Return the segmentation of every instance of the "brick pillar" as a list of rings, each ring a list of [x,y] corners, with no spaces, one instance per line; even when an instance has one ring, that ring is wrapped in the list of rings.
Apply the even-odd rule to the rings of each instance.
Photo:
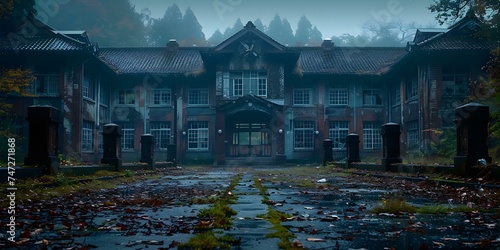
[[[42,167],[44,174],[52,174],[56,172],[60,164],[60,161],[58,155],[58,128],[60,117],[60,111],[52,106],[43,105],[41,106],[32,106],[28,107],[28,115],[26,119],[29,124],[29,143],[28,152],[23,163],[28,166],[37,166]]]
[[[347,168],[350,168],[352,162],[360,162],[359,149],[359,142],[360,144],[359,135],[357,134],[354,133],[347,135],[346,139],[347,155],[347,159],[346,164],[347,162]]]
[[[122,166],[121,147],[121,127],[116,124],[107,124],[103,126],[103,156],[101,160],[101,163],[115,166],[116,171],[120,171]]]
[[[491,163],[492,159],[488,154],[488,148],[487,144],[488,138],[489,107],[478,103],[470,103],[455,109],[456,136],[457,142],[456,147],[457,151],[454,160],[454,165],[458,174],[464,177],[473,177],[475,171],[472,166],[476,165],[479,159],[484,159],[487,163]]]
[[[383,152],[382,165],[385,167],[386,171],[397,172],[397,167],[391,164],[398,163],[402,163],[402,159],[400,155],[400,136],[401,132],[400,129],[400,125],[396,123],[387,123],[382,126]]]
[[[153,135],[149,134],[145,134],[141,135],[141,157],[140,162],[142,162],[147,163],[150,169],[153,170],[155,169],[154,162],[154,153],[155,139]]]

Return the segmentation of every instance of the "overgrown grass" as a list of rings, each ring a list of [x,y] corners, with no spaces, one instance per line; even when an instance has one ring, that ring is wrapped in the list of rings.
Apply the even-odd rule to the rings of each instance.
[[[400,198],[391,198],[383,201],[380,205],[376,206],[372,209],[372,212],[378,214],[382,213],[399,214],[406,212],[409,213],[434,214],[445,214],[455,212],[459,213],[464,211],[465,213],[475,211],[478,209],[476,208],[470,207],[463,205],[458,206],[444,205],[443,204],[427,205],[419,207],[413,206],[408,203]]]
[[[217,200],[211,207],[204,209],[200,210],[197,217],[203,218],[207,218],[213,220],[213,222],[210,226],[210,228],[218,228],[229,229],[233,223],[233,219],[230,217],[237,214],[237,212],[229,206],[228,206],[226,201],[222,200]],[[203,228],[203,226],[200,227]],[[209,226],[204,226],[207,227]]]
[[[206,231],[208,232],[199,233],[192,237],[185,243],[181,243],[178,247],[178,249],[231,249],[231,245],[234,245],[237,241],[231,236],[224,235],[217,237],[213,231]]]

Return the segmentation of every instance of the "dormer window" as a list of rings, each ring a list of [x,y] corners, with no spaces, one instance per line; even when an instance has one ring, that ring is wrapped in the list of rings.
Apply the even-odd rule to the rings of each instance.
[[[267,72],[247,71],[243,72],[230,72],[230,81],[232,84],[232,97],[239,97],[250,94],[250,95],[254,95],[262,97],[267,97]]]

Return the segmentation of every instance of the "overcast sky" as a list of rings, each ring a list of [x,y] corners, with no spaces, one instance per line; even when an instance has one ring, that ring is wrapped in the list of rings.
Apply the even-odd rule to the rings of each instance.
[[[129,0],[138,12],[146,8],[151,11],[151,16],[155,18],[162,17],[168,7],[174,3],[178,5],[183,14],[188,6],[193,10],[203,28],[206,38],[210,37],[217,28],[222,32],[229,26],[233,25],[238,17],[244,23],[260,18],[266,27],[277,12],[283,18],[287,18],[295,32],[298,21],[302,15],[306,16],[312,24],[317,26],[325,38],[346,33],[353,34],[360,34],[363,24],[369,20],[377,20],[381,22],[389,22],[395,20],[402,20],[406,22],[415,22],[425,27],[437,27],[436,14],[429,11],[428,7],[434,0]]]

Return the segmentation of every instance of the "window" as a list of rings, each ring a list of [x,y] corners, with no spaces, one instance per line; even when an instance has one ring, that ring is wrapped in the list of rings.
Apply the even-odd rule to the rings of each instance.
[[[94,148],[94,142],[93,144],[94,134],[94,123],[90,121],[84,120],[83,119],[82,136],[82,151],[85,152],[92,152]]]
[[[363,148],[366,149],[381,149],[382,142],[381,129],[382,124],[379,122],[363,122]]]
[[[233,96],[243,96],[243,80],[241,79],[233,79]]]
[[[51,74],[49,75],[37,75],[34,86],[35,90],[34,94],[36,95],[47,96],[58,96],[59,94],[59,75],[55,74]]]
[[[399,86],[400,85],[396,86],[393,90],[394,104],[400,104],[401,102],[401,90]]]
[[[135,94],[133,90],[119,90],[118,104],[124,104],[126,105],[131,104],[135,104]]]
[[[451,66],[443,66],[442,72],[443,90],[443,95],[452,96],[463,96],[468,94],[468,77],[466,73],[466,70],[459,67]]]
[[[406,98],[407,100],[417,98],[418,94],[418,85],[417,78],[413,78],[413,79],[406,82]]]
[[[207,150],[208,150],[209,137],[208,136],[208,122],[190,122],[188,125],[188,149]]]
[[[188,92],[188,105],[208,105],[208,89],[204,88],[199,88],[197,89],[189,89]]]
[[[329,92],[329,104],[332,105],[348,105],[348,89],[346,88],[337,88],[333,89],[330,89]]]
[[[233,96],[241,96],[250,94],[255,95],[262,97],[267,97],[267,72],[245,71],[247,72],[231,72],[229,77],[232,80]]]
[[[333,142],[333,148],[336,149],[344,149],[345,141],[348,134],[349,128],[349,122],[347,121],[331,121],[329,124],[329,137]]]
[[[85,77],[83,83],[83,89],[82,87],[83,97],[85,98],[89,98],[87,99],[94,100],[95,98],[95,87],[94,80],[91,78]]]
[[[308,105],[312,103],[311,96],[312,96],[311,91],[312,93],[311,89],[295,89],[293,95],[293,104],[296,105]]]
[[[171,90],[169,89],[152,89],[151,92],[151,104],[154,105],[165,105],[170,106],[171,104]]]
[[[101,82],[100,87],[100,94],[99,92],[100,98],[100,104],[103,105],[108,106],[109,104],[109,90],[107,86]]]
[[[379,90],[363,90],[363,104],[366,105],[382,105],[381,91]]]
[[[161,122],[157,121],[159,122],[151,122],[150,125],[150,133],[154,136],[155,142],[155,149],[161,150],[165,150],[167,149],[167,145],[171,143],[171,135],[170,122]]]
[[[125,151],[134,149],[134,126],[132,122],[122,122],[117,124],[121,126],[122,137],[121,138],[121,142],[122,150],[126,150]]]
[[[408,144],[408,149],[410,150],[419,148],[419,126],[418,121],[407,122],[407,132],[408,140],[407,138]]]
[[[297,149],[313,149],[314,147],[314,122],[310,121],[296,121],[292,124],[294,124],[294,148]]]

